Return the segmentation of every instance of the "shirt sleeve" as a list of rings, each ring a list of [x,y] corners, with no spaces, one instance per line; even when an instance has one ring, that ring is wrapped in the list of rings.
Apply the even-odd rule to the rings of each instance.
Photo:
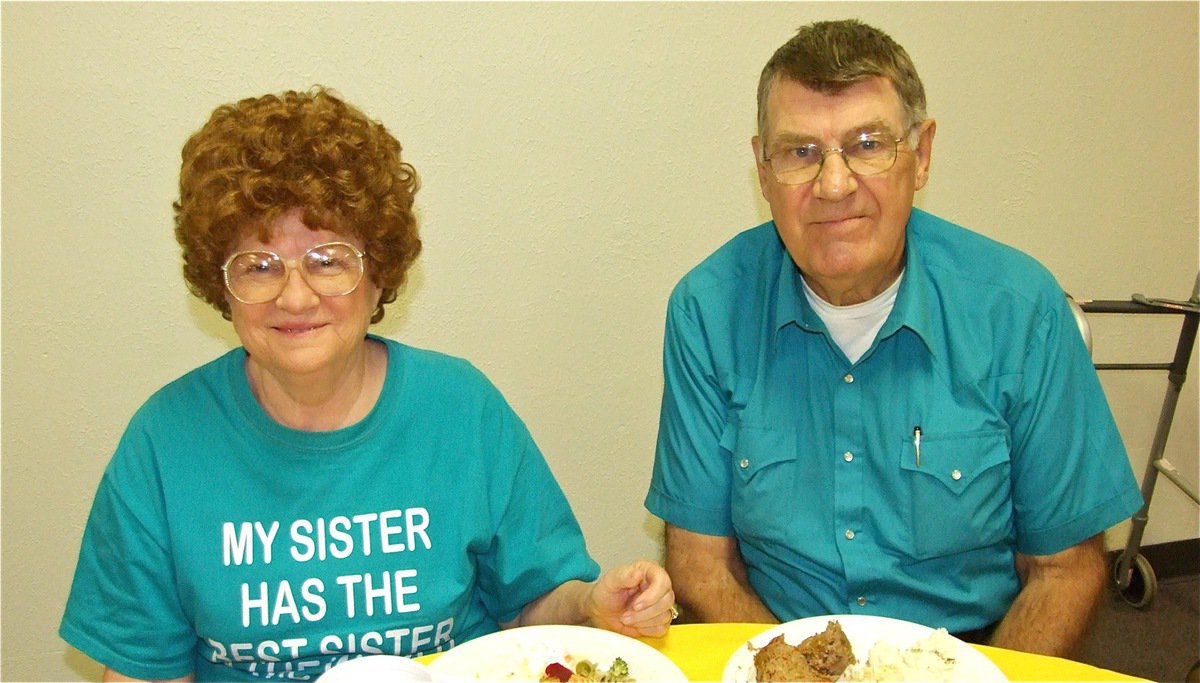
[[[1130,517],[1143,503],[1125,448],[1084,343],[1064,297],[1058,296],[1043,316],[1027,352],[1027,366],[1013,420],[1013,500],[1016,516],[1018,552],[1037,555],[1051,554],[1070,547]]]
[[[95,660],[124,675],[144,679],[176,678],[191,673],[196,635],[179,601],[165,516],[165,507],[148,443],[136,426],[136,416],[121,442],[100,483],[83,536],[77,567],[59,631],[65,641]]]
[[[568,580],[592,581],[599,575],[599,565],[588,555],[584,536],[565,496],[525,426],[506,403],[497,396],[494,414],[485,421],[496,426],[497,447],[494,471],[504,473],[491,482],[490,504],[497,512],[498,522],[490,549],[478,557],[478,586],[483,604],[497,622],[504,623],[517,618],[525,606]]]
[[[722,438],[727,429],[726,393],[721,389],[707,339],[702,328],[683,306],[677,292],[667,309],[663,359],[664,385],[657,445],[651,483],[645,502],[647,510],[673,525],[707,535],[730,536],[734,534],[730,511],[731,469],[729,452],[722,448]]]

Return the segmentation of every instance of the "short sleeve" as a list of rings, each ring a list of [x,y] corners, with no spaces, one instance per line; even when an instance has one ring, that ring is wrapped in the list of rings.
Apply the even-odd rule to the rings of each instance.
[[[60,635],[73,646],[95,660],[124,675],[145,679],[175,678],[191,673],[196,636],[179,602],[161,490],[148,443],[136,425],[137,416],[125,434],[100,483],[83,536],[77,567],[60,628]]]
[[[569,580],[593,581],[599,574],[599,566],[588,554],[582,531],[565,496],[525,426],[506,403],[497,397],[492,408],[494,414],[485,418],[485,424],[499,425],[496,431],[495,471],[505,473],[493,481],[488,492],[490,506],[497,511],[497,524],[490,548],[478,557],[478,587],[485,606],[495,620],[501,624],[515,619],[526,605]]]
[[[1059,296],[1042,318],[1026,354],[1027,362],[1016,411],[1011,422],[1013,429],[1013,501],[1016,514],[1018,552],[1038,555],[1055,553],[1078,543],[1130,517],[1143,503],[1127,454],[1091,360],[1064,297]]]
[[[733,529],[730,514],[730,472],[728,455],[722,452],[721,441],[727,426],[725,397],[719,385],[708,344],[700,326],[682,305],[677,293],[671,300],[667,311],[663,358],[664,385],[656,452],[650,487],[644,503],[648,510],[672,525],[708,535],[733,536]]]

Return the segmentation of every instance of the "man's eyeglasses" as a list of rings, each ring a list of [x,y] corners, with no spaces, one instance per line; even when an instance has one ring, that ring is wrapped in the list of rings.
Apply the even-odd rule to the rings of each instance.
[[[825,149],[813,143],[778,150],[763,160],[771,169],[777,181],[784,185],[798,185],[812,181],[820,174],[826,155],[833,153],[840,154],[849,170],[856,175],[866,176],[884,173],[892,168],[897,158],[900,144],[904,142],[904,138],[892,138],[886,133],[863,133],[841,147]]]
[[[298,259],[284,260],[278,254],[268,251],[246,251],[233,254],[222,267],[226,287],[233,297],[245,304],[263,303],[277,298],[285,288],[289,270],[295,267],[312,290],[321,296],[340,296],[348,294],[356,289],[364,273],[363,252],[345,242],[331,242],[312,247]]]

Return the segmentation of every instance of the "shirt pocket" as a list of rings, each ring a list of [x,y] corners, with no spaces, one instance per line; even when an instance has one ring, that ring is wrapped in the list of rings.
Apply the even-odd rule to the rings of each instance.
[[[794,501],[793,493],[796,487],[798,447],[796,433],[792,430],[741,426],[736,431],[736,443],[729,444],[732,455],[731,517],[737,536],[770,543],[788,544],[790,506]]]
[[[1010,452],[1007,435],[1004,431],[978,431],[966,433],[922,433],[918,464],[916,444],[907,438],[900,449],[900,468],[909,485],[908,517],[915,559],[923,560],[990,546],[1010,536],[1012,531],[1011,474]]]

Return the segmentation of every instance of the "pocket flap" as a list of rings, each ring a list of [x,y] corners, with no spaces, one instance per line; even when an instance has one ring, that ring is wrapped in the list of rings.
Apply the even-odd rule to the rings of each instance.
[[[901,468],[916,474],[934,478],[955,494],[959,494],[984,472],[991,468],[1008,462],[1010,457],[1007,433],[1002,431],[989,431],[953,434],[926,433],[922,435],[920,443],[920,461],[918,466],[916,445],[912,439],[905,440],[900,459]]]
[[[745,480],[750,478],[763,469],[784,462],[794,461],[797,456],[796,434],[793,430],[759,428],[743,426],[737,430],[736,441],[732,450],[734,470]]]

